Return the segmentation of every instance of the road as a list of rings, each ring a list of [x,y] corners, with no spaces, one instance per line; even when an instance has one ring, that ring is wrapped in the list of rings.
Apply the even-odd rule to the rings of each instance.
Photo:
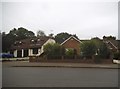
[[[3,87],[117,87],[118,85],[118,69],[109,69],[85,68],[66,68],[46,67],[3,67]]]

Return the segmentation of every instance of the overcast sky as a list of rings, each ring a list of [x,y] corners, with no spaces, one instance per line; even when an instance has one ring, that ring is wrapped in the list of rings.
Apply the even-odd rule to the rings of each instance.
[[[63,32],[67,32],[72,34],[76,34],[80,39],[89,39],[92,37],[98,37],[102,38],[104,35],[108,36],[110,35],[118,37],[118,2],[102,2],[104,1],[98,2],[80,2],[76,0],[72,1],[65,0],[63,1],[58,0],[58,1],[53,0],[47,1],[49,0],[42,0],[39,2],[2,2],[2,31],[4,31],[8,33],[11,29],[16,28],[23,27],[34,32],[35,33],[39,30],[43,30],[47,35],[52,32],[53,33],[56,35],[58,33]]]

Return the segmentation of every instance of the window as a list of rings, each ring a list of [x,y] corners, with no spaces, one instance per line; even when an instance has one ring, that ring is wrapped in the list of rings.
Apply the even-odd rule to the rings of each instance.
[[[31,40],[31,43],[34,43],[34,40]]]
[[[38,54],[38,48],[33,48],[33,54]]]
[[[17,57],[22,57],[22,50],[18,50],[17,53]]]
[[[18,42],[16,42],[15,41],[14,46],[18,46]]]
[[[31,43],[35,44],[36,42],[37,44],[37,40],[33,40],[32,38]]]
[[[12,51],[10,51],[10,54],[14,54],[14,52]]]
[[[14,46],[18,46],[23,44],[23,42],[19,41],[18,43],[18,41],[14,43]]]
[[[24,57],[28,57],[28,49],[25,49],[24,52]]]
[[[39,41],[40,41],[40,39],[36,40]]]

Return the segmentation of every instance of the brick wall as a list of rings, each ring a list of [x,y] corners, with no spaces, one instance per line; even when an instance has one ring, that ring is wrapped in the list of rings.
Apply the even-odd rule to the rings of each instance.
[[[66,48],[72,48],[76,49],[78,55],[79,53],[80,55],[80,42],[79,42],[73,38],[70,39],[63,44],[62,46]]]

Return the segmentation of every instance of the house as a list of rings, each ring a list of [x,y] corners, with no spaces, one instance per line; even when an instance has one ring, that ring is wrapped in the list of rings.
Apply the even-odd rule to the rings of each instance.
[[[111,51],[111,52],[115,52],[119,51],[119,45],[120,41],[118,40],[104,40],[103,38],[103,41]]]
[[[107,46],[110,51],[110,57],[111,59],[115,58],[115,54],[119,52],[120,52],[120,40],[112,39],[104,39],[103,37],[103,41]]]
[[[82,43],[79,39],[73,36],[70,36],[69,38],[63,41],[60,45],[64,47],[66,50],[67,51],[69,49],[75,50],[78,56],[80,53],[80,43]]]
[[[11,47],[10,53],[15,55],[13,56],[16,57],[22,57],[35,56],[39,56],[44,52],[43,48],[45,44],[46,45],[48,43],[55,43],[55,40],[52,38],[51,37],[41,36],[42,37],[38,37],[26,39],[18,41],[15,42]]]

